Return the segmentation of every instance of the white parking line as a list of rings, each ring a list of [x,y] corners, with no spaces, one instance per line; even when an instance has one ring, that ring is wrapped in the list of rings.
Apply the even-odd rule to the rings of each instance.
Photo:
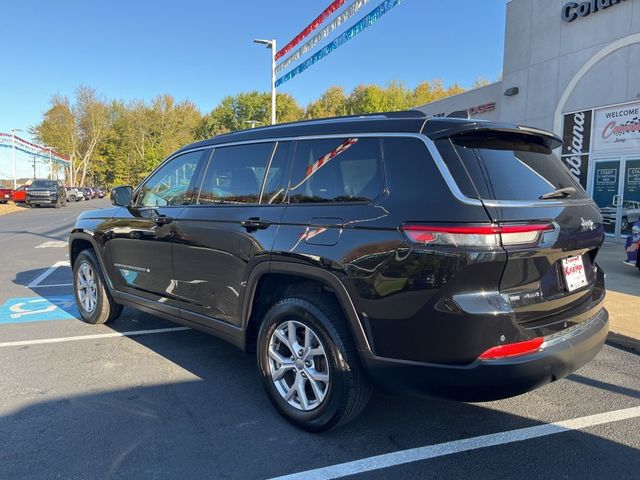
[[[68,246],[68,242],[65,240],[61,241],[47,241],[35,247],[36,249],[47,248],[63,248]]]
[[[59,267],[66,266],[70,266],[69,260],[63,260],[55,263],[54,265],[50,267],[44,272],[37,277],[26,286],[28,288],[33,288],[38,286],[41,282],[55,271]]]
[[[103,334],[98,334],[79,336],[66,337],[48,338],[44,339],[4,342],[0,343],[0,348],[5,347],[11,347],[32,345],[58,343],[64,342],[99,339],[102,338],[126,337],[175,332],[180,331],[191,330],[187,327],[170,327],[172,328],[167,328],[143,330],[107,333]]]
[[[629,419],[640,417],[640,406],[613,411],[547,424],[463,439],[422,447],[399,451],[344,463],[283,476],[271,480],[323,480],[334,479],[354,475],[448,455],[527,440]]]
[[[73,286],[73,284],[71,283],[65,283],[63,284],[53,284],[37,285],[30,287],[33,288],[37,288],[56,287],[62,287]]]

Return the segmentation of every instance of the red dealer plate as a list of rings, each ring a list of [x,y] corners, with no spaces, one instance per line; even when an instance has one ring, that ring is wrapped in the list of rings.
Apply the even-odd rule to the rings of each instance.
[[[582,256],[575,256],[562,260],[563,273],[569,292],[574,291],[588,284],[583,263]]]

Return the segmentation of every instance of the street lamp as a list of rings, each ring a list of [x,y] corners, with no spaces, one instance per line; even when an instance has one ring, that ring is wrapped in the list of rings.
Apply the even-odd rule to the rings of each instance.
[[[12,140],[12,166],[13,186],[14,191],[17,187],[16,169],[15,146],[15,132],[23,132],[23,130],[21,129],[11,129],[10,132],[11,132]]]
[[[256,120],[244,120],[244,123],[250,124],[250,128],[257,128],[255,127],[259,124],[263,124],[264,123]]]
[[[276,88],[275,84],[276,78],[276,71],[275,73],[276,65],[276,39],[269,40],[259,39],[254,39],[254,43],[267,45],[265,46],[271,50],[272,57],[271,74],[271,123],[272,125],[276,124]]]

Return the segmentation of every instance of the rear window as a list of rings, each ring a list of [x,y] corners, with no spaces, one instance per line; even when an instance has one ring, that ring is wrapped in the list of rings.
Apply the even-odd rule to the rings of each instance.
[[[562,188],[575,187],[576,193],[567,198],[574,199],[585,198],[584,191],[561,161],[549,150],[538,144],[524,139],[496,135],[491,137],[481,136],[469,136],[445,139],[436,142],[439,150],[461,191],[468,197],[492,200],[538,200],[543,195]]]

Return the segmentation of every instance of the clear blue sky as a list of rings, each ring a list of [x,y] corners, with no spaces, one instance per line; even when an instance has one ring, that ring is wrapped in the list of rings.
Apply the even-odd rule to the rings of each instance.
[[[0,132],[8,132],[10,128],[27,128],[37,123],[48,106],[52,94],[72,95],[77,85],[89,85],[108,98],[148,100],[158,94],[169,93],[180,99],[190,98],[204,114],[211,110],[223,96],[249,90],[269,90],[270,59],[266,48],[252,43],[252,38],[276,38],[280,46],[284,45],[329,4],[329,0],[288,0],[182,1],[114,0],[99,2],[72,0],[42,1],[27,0],[4,3],[0,43],[3,47],[0,75]],[[501,73],[504,40],[505,0],[405,0],[370,28],[294,79],[282,86],[281,91],[293,94],[302,105],[317,97],[329,86],[337,84],[348,90],[361,83],[384,84],[398,79],[411,87],[423,80],[441,78],[446,84],[457,82],[468,88],[478,76],[494,80]],[[382,0],[372,0],[357,15],[357,19],[379,4]]]

